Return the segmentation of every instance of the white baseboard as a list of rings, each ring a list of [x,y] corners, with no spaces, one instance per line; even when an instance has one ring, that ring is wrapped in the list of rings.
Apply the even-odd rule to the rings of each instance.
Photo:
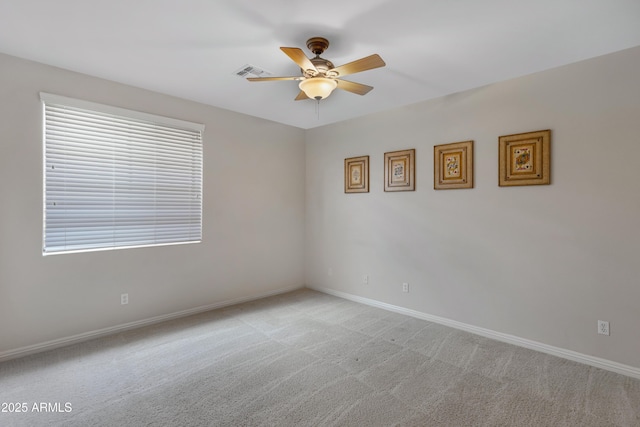
[[[49,341],[33,345],[26,346],[11,350],[0,352],[0,362],[57,348],[105,336],[170,320],[188,316],[221,308],[289,292],[303,288],[303,286],[292,287],[284,288],[252,296],[233,299],[172,313],[101,329]]]
[[[447,326],[489,338],[574,361],[610,371],[635,378],[640,379],[640,368],[633,367],[608,360],[545,344],[511,335],[498,332],[437,316],[431,315],[421,312],[346,293],[328,288],[312,286],[307,286],[307,288],[363,304],[376,307]]]

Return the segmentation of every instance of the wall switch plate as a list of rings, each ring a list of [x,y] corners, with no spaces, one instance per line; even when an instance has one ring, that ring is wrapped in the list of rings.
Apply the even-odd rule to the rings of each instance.
[[[604,321],[598,320],[598,334],[607,335],[607,336],[610,335],[609,330],[609,323],[608,321]]]
[[[363,278],[363,282],[364,284],[368,284],[369,282],[369,277],[368,275],[364,275]]]
[[[402,291],[406,293],[410,292],[409,291],[409,284],[407,283],[403,283],[402,286]]]
[[[128,304],[129,300],[128,293],[124,293],[122,294],[121,295],[121,305],[125,305]]]

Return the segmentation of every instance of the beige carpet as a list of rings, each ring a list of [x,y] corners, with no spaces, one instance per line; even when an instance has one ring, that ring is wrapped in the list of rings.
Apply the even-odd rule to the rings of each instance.
[[[640,426],[640,381],[413,318],[306,290],[302,290],[107,337],[0,364],[0,402],[9,410],[7,403],[27,403],[26,413],[0,412],[0,426],[534,426]],[[37,412],[33,407],[45,402],[44,412]]]

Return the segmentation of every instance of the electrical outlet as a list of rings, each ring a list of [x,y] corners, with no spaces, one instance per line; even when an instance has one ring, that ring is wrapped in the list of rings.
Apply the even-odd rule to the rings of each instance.
[[[333,270],[330,266],[328,269],[328,276],[332,276],[333,274]]]
[[[129,300],[128,293],[124,293],[122,294],[121,295],[121,305],[125,305],[128,304]]]
[[[369,282],[369,277],[368,275],[364,275],[363,278],[363,282],[364,284],[368,284]]]
[[[608,321],[604,321],[598,320],[598,334],[607,335],[607,336],[610,335],[609,328],[609,323]]]
[[[402,291],[406,293],[410,292],[409,291],[409,284],[407,283],[403,283],[402,286]]]

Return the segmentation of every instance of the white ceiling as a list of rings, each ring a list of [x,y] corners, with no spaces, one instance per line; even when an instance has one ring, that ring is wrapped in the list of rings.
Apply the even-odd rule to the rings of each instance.
[[[0,52],[306,129],[445,95],[640,45],[640,0],[326,0],[322,1],[298,0],[0,0]],[[327,37],[332,45],[322,56],[338,66],[377,52],[388,66],[352,75],[347,79],[376,87],[367,95],[361,96],[338,90],[321,103],[318,117],[314,100],[293,101],[299,90],[295,81],[251,83],[233,74],[247,63],[264,69],[276,76],[299,75],[299,68],[278,47],[300,47],[311,57],[304,43],[312,36]]]

